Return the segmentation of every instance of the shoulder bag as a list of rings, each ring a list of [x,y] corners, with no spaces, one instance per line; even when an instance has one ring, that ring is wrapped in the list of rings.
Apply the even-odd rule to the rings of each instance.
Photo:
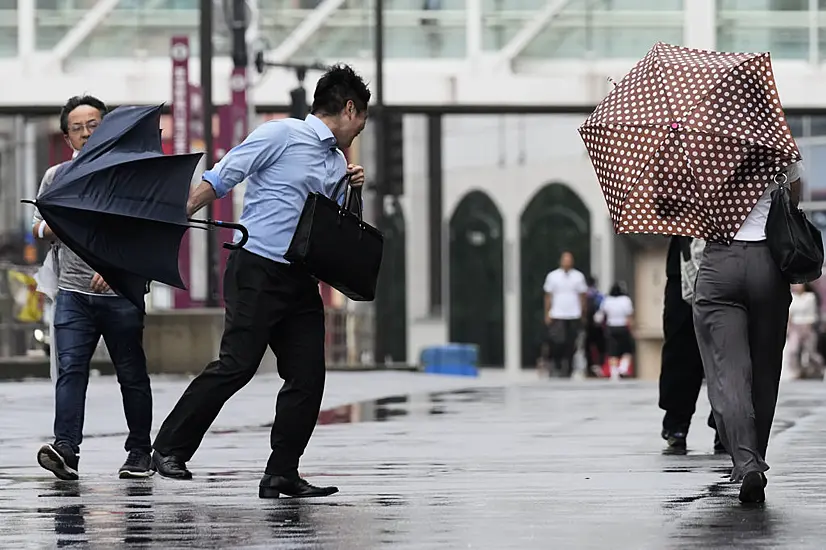
[[[792,204],[790,188],[785,174],[779,174],[775,179],[778,185],[771,193],[771,204],[766,225],[767,244],[773,258],[784,277],[791,284],[800,284],[814,281],[821,276],[824,259],[824,250],[821,232],[807,218],[804,212]]]

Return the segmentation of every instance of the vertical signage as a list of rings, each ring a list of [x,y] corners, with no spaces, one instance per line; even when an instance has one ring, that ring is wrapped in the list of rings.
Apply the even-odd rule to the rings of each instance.
[[[171,92],[172,134],[172,154],[188,154],[191,150],[191,137],[190,129],[192,109],[189,76],[189,65],[190,53],[189,40],[187,36],[172,36],[170,46],[170,56],[172,64],[172,88]],[[189,252],[189,231],[183,236],[179,261],[179,270],[185,283],[189,286],[190,276],[191,256]],[[191,298],[188,290],[173,289],[173,308],[184,308],[191,307]]]
[[[189,62],[190,52],[188,36],[173,36],[171,40],[170,55],[172,62],[172,103],[173,135],[173,154],[186,154],[190,152],[190,141],[189,132],[191,111],[189,96]]]

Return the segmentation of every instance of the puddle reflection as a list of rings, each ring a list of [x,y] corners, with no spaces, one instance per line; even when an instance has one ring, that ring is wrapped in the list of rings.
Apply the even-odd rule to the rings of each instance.
[[[323,410],[319,416],[318,425],[332,424],[386,421],[401,417],[449,415],[453,412],[448,405],[452,403],[494,403],[503,402],[504,398],[503,388],[469,388],[471,389],[454,390],[418,395],[397,395],[375,400],[359,402]]]
[[[771,541],[771,547],[784,547],[784,544],[774,545],[781,542],[783,537],[778,536],[778,528],[783,522],[783,515],[767,505],[751,507],[734,505],[730,502],[731,495],[725,495],[714,502],[710,501],[692,520],[682,522],[678,534],[678,538],[692,547],[724,548],[737,547],[744,541],[749,541],[749,548],[759,548]]]
[[[124,544],[148,544],[153,542],[152,533],[155,517],[152,500],[130,500],[124,505],[125,511],[122,517],[124,534],[123,539]],[[153,496],[154,485],[150,479],[125,483],[124,492],[129,499],[142,499]]]

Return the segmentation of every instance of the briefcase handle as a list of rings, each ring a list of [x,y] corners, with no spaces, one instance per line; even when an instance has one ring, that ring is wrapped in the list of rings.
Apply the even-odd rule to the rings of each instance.
[[[359,220],[363,220],[363,207],[361,186],[356,188],[351,188],[345,202],[344,209],[358,216]],[[353,207],[355,202],[355,208]]]
[[[344,205],[340,208],[339,212],[340,216],[345,211],[347,211],[357,215],[360,221],[363,221],[363,208],[361,192],[361,187],[350,188],[349,193],[345,190],[346,195]],[[342,186],[346,181],[349,185],[350,175],[344,175],[337,183],[334,189],[331,197],[333,201],[337,203],[337,198],[340,192]],[[355,209],[354,206],[353,201],[355,201]]]
[[[338,203],[338,196],[342,186],[345,182],[349,182],[350,176],[346,173],[336,184],[332,193],[331,198],[334,202]],[[345,191],[346,194],[346,188]]]

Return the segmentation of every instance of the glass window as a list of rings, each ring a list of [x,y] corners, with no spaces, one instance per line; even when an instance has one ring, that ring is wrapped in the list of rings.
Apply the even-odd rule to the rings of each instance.
[[[805,11],[809,9],[809,0],[718,0],[718,9],[723,10],[730,10],[753,11],[759,10],[780,11]]]
[[[11,28],[7,28],[0,32],[0,57],[12,57],[17,56],[17,43],[18,35],[16,26]]]
[[[684,0],[572,0],[563,8],[562,12],[581,11],[589,8],[594,10],[617,11],[679,11],[683,9]],[[547,5],[547,0],[483,0],[483,11],[511,11],[528,10],[539,11]]]
[[[797,139],[804,137],[804,117],[800,116],[787,116],[787,122],[789,126],[791,132],[794,138]]]
[[[739,22],[734,18],[725,18],[718,23],[718,49],[724,51],[755,52],[770,51],[774,59],[809,59],[809,36],[807,27],[791,28],[772,28],[770,21],[747,21]]]
[[[810,143],[806,138],[798,140],[798,144],[804,163],[804,170],[803,179],[804,185],[803,196],[806,200],[821,201],[826,200],[826,143],[821,139]]]
[[[815,116],[809,116],[810,135],[815,137],[822,136],[826,136],[826,116],[820,115]]]

